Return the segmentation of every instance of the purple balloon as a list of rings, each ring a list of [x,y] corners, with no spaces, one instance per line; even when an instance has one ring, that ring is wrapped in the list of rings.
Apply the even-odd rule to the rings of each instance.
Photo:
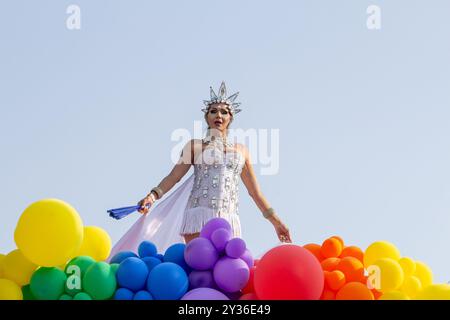
[[[247,248],[244,253],[239,257],[246,262],[250,269],[251,268],[254,266],[254,259],[251,253]]]
[[[184,256],[186,263],[192,268],[196,270],[206,270],[210,269],[214,266],[218,259],[218,253],[213,245],[210,240],[203,238],[198,237],[194,239],[187,244],[185,249]]]
[[[219,289],[227,293],[231,293],[239,291],[244,288],[248,281],[250,274],[249,268],[247,264],[241,259],[235,259],[227,257],[222,257],[216,264],[213,271],[214,279]]]
[[[208,221],[203,227],[200,233],[200,237],[210,239],[213,232],[220,228],[224,228],[230,231],[231,234],[232,230],[230,223],[225,219],[223,218],[213,218]]]
[[[215,284],[212,271],[208,270],[202,271],[193,270],[189,275],[189,279],[190,287],[192,289],[203,287],[204,288],[216,288],[216,284]]]
[[[223,252],[228,242],[231,238],[231,232],[228,230],[224,228],[220,228],[216,230],[211,234],[211,241],[219,253]]]
[[[246,244],[244,240],[240,238],[233,238],[227,243],[226,248],[225,250],[227,255],[232,258],[237,258],[241,257],[244,253],[246,249]]]
[[[219,291],[214,289],[208,288],[196,288],[186,293],[181,299],[182,300],[229,300],[229,298],[225,295]]]

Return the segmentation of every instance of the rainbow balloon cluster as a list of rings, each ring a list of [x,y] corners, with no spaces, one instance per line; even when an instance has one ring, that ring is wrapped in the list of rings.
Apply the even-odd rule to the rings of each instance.
[[[111,253],[111,241],[109,235],[99,227],[84,226],[79,215],[73,207],[63,201],[55,199],[44,199],[30,205],[22,214],[17,224],[14,236],[17,248],[6,255],[0,255],[0,299],[72,300],[235,300],[297,300],[302,299],[353,300],[450,299],[450,284],[434,284],[432,271],[426,264],[401,255],[394,245],[386,241],[373,242],[364,252],[358,246],[346,246],[342,238],[335,236],[326,239],[321,245],[312,243],[302,246],[291,244],[280,245],[269,250],[259,259],[254,260],[243,238],[232,238],[231,226],[226,220],[219,218],[211,219],[201,230],[200,236],[187,244],[179,243],[172,245],[162,255],[153,243],[144,240],[139,246],[137,252],[125,251],[117,253],[109,262],[105,261]]]
[[[36,202],[27,207],[20,217],[15,230],[14,237],[17,248],[5,256],[0,256],[0,300],[11,299],[19,300],[24,299],[33,299],[50,300],[62,298],[67,298],[65,292],[69,293],[75,299],[85,299],[95,296],[94,289],[92,295],[85,293],[91,288],[96,286],[97,274],[104,274],[109,265],[100,261],[107,258],[111,249],[111,240],[109,236],[103,229],[93,226],[84,226],[78,213],[73,207],[63,201],[55,199],[45,199]],[[66,289],[67,285],[75,287],[85,285],[86,291]],[[109,275],[109,279],[116,278]],[[76,283],[82,281],[80,285]]]
[[[320,298],[324,300],[394,300],[417,299],[423,300],[432,299],[450,299],[450,284],[434,284],[432,270],[423,262],[414,260],[408,257],[402,257],[398,249],[392,244],[386,241],[378,241],[370,244],[364,252],[358,246],[345,246],[341,237],[334,236],[325,240],[322,245],[311,243],[303,247],[312,253],[321,264],[324,276],[324,288]]]

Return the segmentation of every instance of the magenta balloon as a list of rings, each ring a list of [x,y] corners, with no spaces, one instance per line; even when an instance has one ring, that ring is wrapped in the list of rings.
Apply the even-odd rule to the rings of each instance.
[[[228,297],[219,291],[209,288],[196,288],[186,293],[181,299],[182,300],[229,300]]]
[[[244,240],[240,238],[233,238],[228,242],[226,246],[225,251],[228,256],[232,258],[237,258],[241,257],[244,253],[246,249],[246,244]]]
[[[235,259],[227,257],[222,257],[216,264],[213,271],[214,279],[219,289],[227,293],[231,293],[239,291],[244,288],[248,281],[250,273],[248,265],[241,259]]]
[[[184,257],[187,264],[192,268],[196,270],[207,270],[213,268],[218,259],[218,253],[211,241],[205,238],[200,238],[200,237],[192,240],[187,244],[184,253]]]
[[[223,218],[212,218],[204,225],[200,233],[200,237],[210,239],[213,232],[220,228],[224,228],[230,231],[231,234],[232,230],[230,223],[225,219]]]
[[[239,257],[246,262],[250,269],[251,268],[254,266],[254,259],[251,253],[247,248],[244,253]]]
[[[220,228],[216,230],[211,234],[211,241],[219,253],[223,252],[228,242],[231,238],[231,232],[228,230],[224,228]]]
[[[189,281],[191,290],[192,289],[203,287],[204,288],[215,288],[216,286],[214,280],[212,271],[208,270],[202,271],[193,270],[189,275]]]

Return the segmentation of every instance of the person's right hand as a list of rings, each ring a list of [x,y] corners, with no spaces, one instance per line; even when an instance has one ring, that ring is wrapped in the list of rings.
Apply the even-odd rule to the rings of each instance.
[[[152,206],[155,201],[154,195],[150,194],[138,202],[138,204],[140,207],[141,208],[137,211],[140,212],[142,214],[146,214],[148,213],[151,206]]]

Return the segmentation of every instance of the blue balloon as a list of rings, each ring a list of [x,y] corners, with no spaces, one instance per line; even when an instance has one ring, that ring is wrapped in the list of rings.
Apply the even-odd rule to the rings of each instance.
[[[184,253],[186,246],[186,245],[182,243],[178,243],[169,247],[166,251],[164,255],[164,262],[171,262],[177,264],[181,267],[189,274],[192,270],[186,262],[184,258]]]
[[[115,264],[115,263],[119,264],[124,260],[127,258],[132,257],[137,257],[137,256],[134,252],[128,251],[123,251],[118,253],[110,260],[109,264]]]
[[[139,246],[138,251],[139,255],[141,258],[155,256],[157,255],[157,249],[156,245],[149,241],[143,241]]]
[[[153,300],[153,298],[151,294],[148,291],[142,290],[138,292],[137,292],[134,297],[133,300]]]
[[[130,290],[135,292],[140,290],[144,288],[146,284],[147,277],[149,272],[146,264],[140,259],[135,257],[131,257],[122,261],[120,264],[116,274],[117,281],[120,287],[126,288]]]
[[[155,256],[159,259],[159,260],[163,262],[164,260],[164,255],[163,255],[159,253]]]
[[[133,300],[134,293],[131,291],[125,288],[120,288],[115,292],[114,299],[115,300]]]
[[[147,266],[149,272],[151,272],[153,268],[157,265],[161,264],[162,262],[158,258],[154,257],[145,257],[141,259]]]
[[[176,264],[171,262],[164,262],[153,268],[148,277],[147,286],[148,290],[156,300],[179,300],[187,292],[189,284],[188,277],[183,268]]]

